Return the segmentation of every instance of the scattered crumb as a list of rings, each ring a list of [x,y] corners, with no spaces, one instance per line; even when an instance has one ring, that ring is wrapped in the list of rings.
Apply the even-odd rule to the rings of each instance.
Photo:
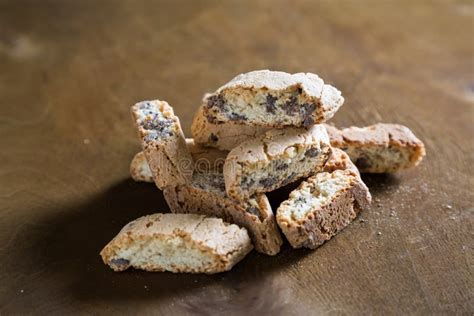
[[[379,236],[383,234],[379,231],[378,233],[377,231],[377,235],[379,235]]]
[[[363,223],[368,222],[368,221],[364,219],[360,219],[360,223]]]
[[[377,207],[381,208],[382,206],[383,205],[379,203],[378,202]]]
[[[90,144],[90,140],[86,138],[86,139],[83,140],[83,143],[86,145]]]
[[[448,217],[452,220],[456,220],[456,218],[457,217],[453,216]]]
[[[452,209],[452,206],[449,204],[448,203],[445,207],[448,209]]]
[[[145,287],[143,288],[148,289],[148,286],[146,285],[143,286]]]
[[[19,291],[22,293],[24,293],[24,290],[22,289]]]

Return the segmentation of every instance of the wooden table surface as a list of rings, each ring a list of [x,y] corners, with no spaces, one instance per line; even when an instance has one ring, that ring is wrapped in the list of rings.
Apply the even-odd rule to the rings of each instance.
[[[0,315],[21,314],[144,314],[172,315],[191,314],[209,315],[399,314],[474,314],[473,196],[474,78],[474,7],[472,1],[357,1],[34,1],[0,0],[0,263]],[[171,102],[189,136],[191,119],[204,92],[211,91],[241,72],[267,68],[291,72],[312,71],[340,89],[347,101],[332,121],[340,126],[392,122],[407,125],[426,143],[427,157],[418,168],[393,175],[363,176],[374,197],[374,205],[329,243],[314,251],[293,250],[286,244],[280,254],[272,258],[253,252],[230,272],[211,276],[131,271],[115,274],[101,262],[98,252],[126,223],[144,214],[168,211],[161,192],[150,184],[135,183],[129,178],[128,165],[139,146],[128,108],[139,100],[158,98]]]

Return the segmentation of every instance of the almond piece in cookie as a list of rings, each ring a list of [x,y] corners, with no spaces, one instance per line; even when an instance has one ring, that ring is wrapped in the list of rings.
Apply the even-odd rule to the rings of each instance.
[[[367,188],[358,175],[349,170],[337,170],[331,173],[327,172],[319,173],[302,182],[298,188],[290,193],[289,199],[283,202],[277,210],[277,223],[294,249],[304,247],[313,249],[318,247],[330,239],[347,226],[358,214],[361,210],[367,208],[371,202],[371,196]]]
[[[132,115],[140,136],[143,150],[153,176],[156,185],[161,189],[168,186],[172,186],[185,183],[192,178],[194,164],[191,155],[187,147],[178,117],[174,113],[172,108],[166,101],[153,100],[155,101],[145,101],[135,104],[132,108]]]
[[[209,122],[217,124],[231,121],[241,124],[275,128],[291,126],[300,127],[308,127],[314,124],[323,122],[331,118],[344,102],[341,92],[332,86],[325,84],[321,78],[311,73],[301,73],[291,74],[279,71],[259,70],[239,75],[213,93],[206,96],[202,105],[204,115]]]
[[[224,172],[226,191],[229,197],[238,200],[243,200],[256,193],[269,192],[288,184],[309,176],[321,170],[331,153],[331,148],[326,130],[322,125],[314,125],[307,130],[294,128],[271,130],[254,139],[241,143],[228,154],[224,166]]]
[[[224,180],[222,173],[212,172],[210,173],[195,173],[191,183],[167,188],[163,191],[166,200],[172,212],[177,213],[187,213],[200,214],[219,217],[225,221],[246,228],[253,243],[256,251],[269,255],[276,255],[280,250],[282,243],[282,239],[272,210],[267,197],[263,194],[258,194],[244,201],[235,201],[226,196]]]
[[[246,230],[235,225],[225,223],[220,219],[191,214],[159,214],[159,213],[142,217],[126,225],[119,233],[101,252],[102,260],[115,271],[123,271],[131,267],[148,271],[169,271],[175,273],[202,273],[211,274],[230,270],[233,266],[247,255],[253,249]]]

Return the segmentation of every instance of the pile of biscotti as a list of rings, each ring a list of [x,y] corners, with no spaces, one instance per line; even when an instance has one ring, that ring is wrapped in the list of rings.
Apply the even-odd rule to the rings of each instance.
[[[371,204],[371,196],[359,173],[390,173],[416,166],[425,155],[424,144],[406,127],[394,124],[378,124],[366,127],[353,127],[341,129],[325,124],[345,102],[340,92],[313,73],[290,73],[262,70],[239,75],[213,93],[205,95],[192,123],[192,139],[185,138],[178,119],[168,102],[156,100],[137,103],[132,108],[132,114],[143,148],[133,159],[130,170],[133,179],[137,181],[154,182],[163,193],[172,213],[159,213],[142,217],[126,225],[119,233],[101,252],[102,260],[117,272],[131,267],[151,271],[163,271],[197,273],[215,273],[229,270],[254,248],[261,253],[274,256],[278,253],[285,237],[293,248],[305,247],[314,249],[330,239],[355,219],[359,212]],[[298,181],[299,185],[274,212],[265,193]]]

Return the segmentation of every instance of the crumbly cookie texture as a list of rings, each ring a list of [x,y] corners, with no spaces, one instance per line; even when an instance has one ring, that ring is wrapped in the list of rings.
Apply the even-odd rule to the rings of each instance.
[[[226,196],[224,180],[222,173],[213,172],[204,174],[200,173],[195,173],[191,183],[174,187],[166,188],[163,192],[166,200],[172,212],[177,213],[188,213],[201,214],[219,217],[227,222],[236,224],[247,229],[254,246],[257,251],[268,255],[276,255],[280,250],[282,243],[282,239],[272,210],[267,197],[263,194],[258,194],[244,201],[240,202],[231,199]]]
[[[277,210],[277,223],[294,249],[304,247],[313,249],[318,247],[331,238],[344,228],[357,216],[361,209],[368,207],[371,202],[371,196],[367,188],[360,178],[350,170],[337,170],[331,173],[327,172],[319,173],[303,182],[298,188],[290,193],[289,199],[283,202]]]
[[[333,87],[324,83],[322,79],[313,73],[301,73],[291,74],[279,71],[259,70],[239,75],[213,93],[206,96],[203,103],[203,112],[208,121],[212,123],[222,123],[232,121],[242,124],[276,128],[289,126],[302,127],[308,127],[316,123],[320,123],[330,119],[343,103],[344,99],[340,91]]]
[[[192,135],[196,144],[200,144],[204,146],[217,148],[221,150],[225,150],[229,151],[231,150],[244,141],[254,138],[271,129],[270,127],[245,125],[233,121],[229,121],[219,124],[209,122],[204,113],[203,105],[196,112],[192,123],[191,130]],[[204,99],[210,96],[206,95]]]
[[[326,130],[323,125],[314,125],[308,129],[289,128],[269,131],[252,140],[240,144],[229,153],[224,164],[224,174],[226,190],[229,197],[238,200],[243,200],[256,193],[270,192],[280,187],[311,175],[321,170],[331,153],[331,148]]]
[[[162,189],[168,186],[172,186],[185,183],[191,179],[194,165],[191,155],[187,147],[178,117],[174,113],[172,108],[166,101],[153,100],[155,101],[143,101],[132,106],[132,115],[137,128],[142,143],[142,147],[147,160],[155,182],[158,188]]]
[[[114,271],[123,271],[131,267],[148,271],[168,271],[176,273],[201,273],[212,274],[229,270],[252,250],[250,239],[246,230],[235,225],[225,223],[221,219],[191,214],[154,214],[142,217],[126,225],[119,233],[101,252],[101,256],[105,264],[109,265]]]
[[[199,144],[195,144],[194,140],[190,138],[186,138],[186,144],[194,162],[194,168],[195,172],[203,173],[216,171],[218,172],[222,172],[224,163],[228,152],[212,148],[205,147]],[[145,156],[144,152],[140,152],[135,155],[130,164],[130,172],[132,179],[138,182],[145,182],[154,183],[153,176]]]
[[[347,153],[342,150],[338,148],[333,147],[331,154],[329,158],[323,167],[322,172],[328,172],[330,173],[336,170],[350,170],[355,174],[360,177],[360,174],[358,169],[351,160]]]
[[[341,129],[340,130],[332,126],[326,125],[332,146],[340,148],[346,152],[362,173],[392,173],[419,165],[425,154],[425,148],[423,142],[416,137],[409,128],[402,125],[381,123],[370,126],[361,128],[357,127],[352,127]]]

